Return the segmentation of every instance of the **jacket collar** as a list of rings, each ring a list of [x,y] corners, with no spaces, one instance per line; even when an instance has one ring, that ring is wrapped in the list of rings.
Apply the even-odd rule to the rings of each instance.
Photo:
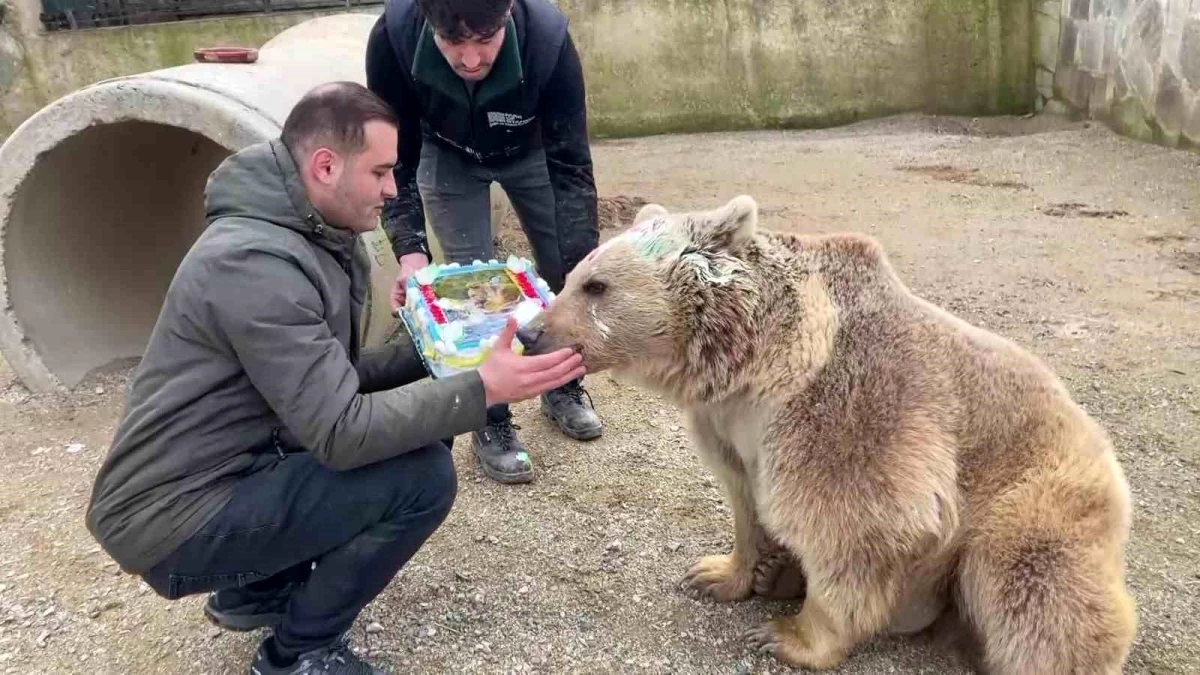
[[[465,106],[471,105],[465,84],[449,65],[435,44],[432,26],[423,21],[413,59],[412,76]],[[475,105],[482,107],[525,82],[524,77],[517,27],[512,15],[507,20],[504,39],[492,70],[484,80],[477,84],[475,96]]]

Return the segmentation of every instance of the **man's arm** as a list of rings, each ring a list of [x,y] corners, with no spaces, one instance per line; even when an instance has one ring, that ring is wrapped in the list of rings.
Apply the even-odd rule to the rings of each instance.
[[[396,198],[386,200],[382,214],[382,225],[391,242],[396,259],[408,253],[420,252],[430,256],[425,232],[423,204],[417,186],[416,173],[420,158],[422,142],[419,107],[407,74],[401,67],[389,42],[384,16],[381,16],[371,31],[366,48],[366,83],[368,88],[391,106],[399,117],[398,144],[398,162],[393,171],[398,193]]]
[[[423,378],[429,374],[407,331],[401,329],[394,343],[375,349],[363,351],[356,367],[360,381],[359,392],[365,394],[403,386]]]
[[[340,342],[328,331],[320,294],[306,275],[289,260],[263,251],[247,250],[231,254],[215,264],[205,282],[205,302],[214,324],[231,346],[251,381],[299,443],[324,464],[341,471],[383,460],[425,445],[484,426],[487,394],[477,371],[438,380],[427,379],[406,386],[370,394],[360,394],[360,379]]]
[[[568,33],[561,49],[556,67],[543,90],[539,113],[549,174],[555,197],[555,216],[563,259],[563,277],[598,244],[597,197],[588,137],[584,79],[581,65],[572,39]]]

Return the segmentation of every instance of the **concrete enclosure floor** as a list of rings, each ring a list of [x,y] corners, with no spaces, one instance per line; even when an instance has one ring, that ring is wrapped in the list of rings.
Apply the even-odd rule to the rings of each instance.
[[[610,237],[640,201],[658,201],[673,209],[709,208],[743,192],[759,200],[763,226],[798,231],[859,230],[878,236],[912,289],[960,316],[1027,345],[1057,370],[1070,390],[1112,433],[1135,496],[1135,521],[1129,552],[1129,579],[1140,608],[1140,631],[1126,673],[1200,672],[1200,405],[1200,195],[1195,186],[1200,156],[1131,141],[1098,127],[1048,118],[975,120],[905,117],[822,131],[662,137],[596,143],[597,176]],[[463,437],[454,448],[461,479],[458,500],[444,527],[360,618],[351,639],[393,673],[764,673],[792,672],[744,646],[742,632],[794,605],[756,601],[722,606],[678,590],[677,580],[698,556],[729,550],[732,518],[718,487],[689,448],[678,413],[663,401],[598,375],[587,379],[592,398],[608,426],[604,438],[588,445],[565,440],[526,402],[515,409],[538,474],[532,486],[503,487],[484,479]],[[82,526],[87,497],[124,402],[125,373],[92,376],[70,394],[31,396],[7,369],[0,374],[0,626],[0,672],[242,673],[261,635],[221,633],[202,619],[199,596],[172,603],[158,599],[139,580],[119,574]],[[877,640],[855,652],[840,673],[964,673],[953,652],[927,639]],[[511,221],[501,233],[502,246],[520,249],[519,232]],[[85,220],[69,233],[93,240]],[[64,300],[50,294],[47,313]],[[86,219],[87,204],[71,212]]]

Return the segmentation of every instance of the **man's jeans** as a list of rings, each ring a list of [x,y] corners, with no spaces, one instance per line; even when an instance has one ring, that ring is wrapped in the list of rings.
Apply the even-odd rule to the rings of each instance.
[[[491,223],[490,186],[494,181],[503,188],[518,217],[531,248],[538,273],[555,293],[561,292],[566,274],[560,253],[555,218],[555,198],[548,171],[544,152],[540,149],[505,165],[494,167],[484,166],[428,139],[423,143],[417,179],[427,219],[448,261],[466,265],[476,260],[487,261],[495,256]],[[508,406],[503,404],[488,409],[489,420],[508,418]]]
[[[442,523],[456,500],[457,480],[450,451],[443,443],[415,450],[382,462],[341,472],[323,466],[308,453],[263,456],[264,467],[240,479],[230,503],[167,559],[144,575],[148,584],[167,599],[240,586],[255,595],[284,588],[290,582],[307,583],[294,591],[274,638],[279,648],[293,655],[328,644],[350,628],[363,607],[374,599]]]

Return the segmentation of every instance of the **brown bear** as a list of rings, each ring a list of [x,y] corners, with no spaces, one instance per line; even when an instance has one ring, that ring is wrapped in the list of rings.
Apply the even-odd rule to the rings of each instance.
[[[684,411],[694,447],[723,485],[733,512],[734,542],[731,554],[702,557],[685,575],[687,582],[723,602],[804,588],[802,610],[748,631],[748,642],[791,665],[820,669],[837,667],[857,644],[883,633],[910,634],[922,631],[949,610],[970,627],[981,650],[975,660],[984,671],[1017,675],[1120,673],[1136,629],[1135,604],[1125,584],[1124,552],[1131,518],[1127,483],[1106,433],[1074,400],[1049,367],[1015,343],[962,321],[912,293],[896,274],[876,239],[856,234],[806,236],[759,230],[756,202],[740,196],[707,212],[671,213],[656,203],[642,207],[631,228],[601,245],[569,275],[561,295],[518,334],[532,354],[569,346],[580,350],[589,373],[608,370],[666,396]],[[799,560],[802,576],[785,566]]]

